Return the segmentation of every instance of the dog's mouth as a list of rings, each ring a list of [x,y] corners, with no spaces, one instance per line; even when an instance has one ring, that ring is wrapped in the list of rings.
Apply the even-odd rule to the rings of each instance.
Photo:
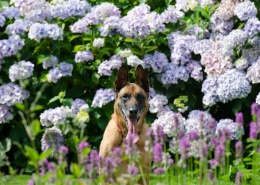
[[[132,136],[133,138],[133,142],[134,144],[138,142],[139,138],[139,136],[136,130],[136,126],[138,122],[140,117],[136,116],[138,115],[131,116],[133,115],[127,116],[124,112],[120,107],[120,109],[122,114],[124,118],[126,123],[127,131],[126,139],[131,139]]]

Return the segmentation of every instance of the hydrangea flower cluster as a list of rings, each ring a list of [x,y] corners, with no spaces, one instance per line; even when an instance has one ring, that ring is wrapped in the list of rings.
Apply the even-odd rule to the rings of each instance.
[[[75,59],[74,59],[76,63],[85,62],[87,62],[94,59],[94,57],[92,53],[90,53],[92,52],[88,50],[86,51],[78,51],[75,56]]]
[[[15,55],[18,51],[22,49],[24,45],[24,41],[17,35],[13,35],[7,39],[3,40],[0,40],[0,58],[2,58],[11,56]]]
[[[145,55],[143,61],[144,63],[144,67],[147,68],[152,68],[153,72],[157,73],[161,73],[164,67],[164,66],[168,64],[168,60],[167,56],[163,53],[157,52],[157,51],[153,54],[147,54]]]
[[[17,34],[18,35],[23,34],[28,30],[32,23],[33,22],[23,19],[17,19],[13,22],[15,23],[10,24],[6,27],[6,31],[8,35],[13,35]]]
[[[134,66],[135,67],[139,65],[143,65],[145,63],[143,61],[138,58],[138,56],[134,55],[129,55],[131,56],[127,57],[127,64],[131,66]]]
[[[58,64],[58,62],[59,62],[57,57],[53,55],[50,55],[48,58],[44,59],[42,65],[43,69],[51,68],[55,68]]]
[[[72,118],[74,123],[77,125],[81,124],[86,123],[89,121],[89,117],[88,113],[89,107],[87,103],[84,100],[80,99],[76,99],[72,102],[72,106],[71,107],[63,106],[49,109],[44,111],[40,116],[40,121],[42,126],[48,127],[53,126],[58,127],[58,126],[66,123],[67,119]]]
[[[257,8],[255,7],[254,3],[248,0],[246,0],[242,2],[237,4],[234,10],[234,14],[241,20],[243,21],[256,16],[257,12]]]
[[[61,28],[56,24],[42,23],[33,23],[29,28],[28,38],[36,40],[38,43],[43,38],[50,38],[54,40],[58,40],[58,39],[62,40],[63,38],[63,32]]]
[[[66,76],[70,76],[72,75],[73,65],[65,62],[61,62],[63,63],[60,63],[58,67],[53,68],[48,72],[47,76],[47,80],[50,82],[57,83],[58,80],[62,77]]]
[[[168,104],[168,100],[166,96],[158,94],[156,94],[156,95],[152,97],[149,101],[149,110],[151,113],[155,113],[160,112],[163,108],[164,106]]]
[[[105,43],[105,39],[103,38],[95,38],[93,42],[93,47],[98,48],[99,48],[103,47]]]
[[[53,5],[51,5],[50,9],[50,13],[53,18],[59,18],[63,20],[69,17],[76,16],[84,16],[86,12],[90,10],[91,8],[90,4],[86,1],[76,0],[65,0],[67,1],[58,2]]]
[[[111,76],[112,74],[112,70],[115,69],[119,69],[122,65],[123,62],[121,57],[119,56],[113,55],[115,56],[113,56],[108,60],[103,61],[99,66],[98,69],[98,73],[102,76]]]
[[[219,101],[225,103],[234,99],[246,97],[251,91],[251,86],[249,82],[246,77],[246,74],[242,71],[240,71],[236,69],[231,69],[226,72],[218,77],[214,76],[208,76],[206,80],[203,83],[202,88],[202,92],[204,92],[203,103],[207,106],[211,106],[215,104],[215,103]]]
[[[9,121],[13,119],[13,116],[11,112],[10,111],[10,107],[5,105],[0,104],[0,124],[9,122]]]
[[[0,87],[0,100],[1,104],[9,106],[15,105],[13,104],[18,103],[22,103],[24,99],[28,98],[30,94],[29,93],[29,92],[25,90],[16,84],[14,83],[8,83],[1,86]]]
[[[93,99],[92,104],[91,106],[93,107],[97,107],[101,108],[104,105],[114,100],[115,98],[115,93],[113,89],[112,88],[108,89],[104,89],[102,88],[98,90],[97,90]]]
[[[225,134],[227,134],[228,139],[233,140],[239,140],[242,135],[244,134],[244,130],[242,126],[230,119],[220,119],[218,123],[216,129],[216,135],[220,135],[224,130]]]
[[[13,83],[16,80],[22,80],[27,78],[31,76],[32,76],[34,68],[34,64],[32,64],[32,63],[28,61],[29,62],[23,61],[18,62],[20,63],[14,64],[9,68],[9,77]]]
[[[246,76],[249,81],[254,84],[259,83],[260,83],[260,58],[250,66],[247,70],[247,74]]]
[[[42,151],[45,151],[51,148],[53,148],[57,151],[63,145],[64,141],[63,135],[61,130],[59,128],[55,127],[50,127],[52,128],[47,128],[44,133],[41,140],[41,147]]]

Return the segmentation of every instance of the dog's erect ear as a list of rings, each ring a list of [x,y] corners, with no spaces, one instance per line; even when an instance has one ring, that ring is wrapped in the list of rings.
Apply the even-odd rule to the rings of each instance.
[[[127,68],[123,65],[124,66],[121,66],[119,70],[114,84],[114,88],[117,94],[128,82],[128,72]]]
[[[149,94],[149,84],[145,71],[141,65],[138,65],[136,69],[136,84],[137,84],[144,89],[147,94]]]

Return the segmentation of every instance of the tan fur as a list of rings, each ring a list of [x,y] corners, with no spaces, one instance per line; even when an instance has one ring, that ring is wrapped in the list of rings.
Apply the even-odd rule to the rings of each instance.
[[[146,134],[148,129],[148,125],[146,123],[146,114],[148,110],[148,93],[145,92],[143,88],[138,85],[134,83],[128,83],[117,93],[114,108],[114,112],[106,128],[104,133],[102,142],[101,142],[99,154],[103,157],[108,157],[115,146],[116,147],[121,147],[124,151],[125,147],[124,137],[119,129],[119,127],[125,132],[127,132],[127,129],[125,121],[118,107],[120,101],[120,97],[127,92],[134,96],[138,93],[141,93],[145,98],[145,109],[140,117],[136,126],[136,129],[139,136],[140,137],[136,145],[137,148],[140,153],[141,160],[145,167],[142,168],[144,173],[149,174],[149,167],[151,163],[151,158],[149,153],[144,149],[146,141],[150,139]],[[122,163],[122,173],[126,173],[127,163]],[[145,184],[149,184],[149,178],[146,178],[145,182],[141,179],[138,183]],[[137,102],[132,102],[137,100],[133,98],[131,104],[137,104]]]

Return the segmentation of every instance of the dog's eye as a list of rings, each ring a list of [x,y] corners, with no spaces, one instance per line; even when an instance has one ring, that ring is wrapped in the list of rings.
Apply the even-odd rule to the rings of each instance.
[[[138,101],[142,101],[144,99],[144,95],[142,94],[138,94],[137,93],[136,98]]]
[[[122,97],[122,99],[126,101],[127,100],[131,97],[130,96],[129,94],[123,94]]]

